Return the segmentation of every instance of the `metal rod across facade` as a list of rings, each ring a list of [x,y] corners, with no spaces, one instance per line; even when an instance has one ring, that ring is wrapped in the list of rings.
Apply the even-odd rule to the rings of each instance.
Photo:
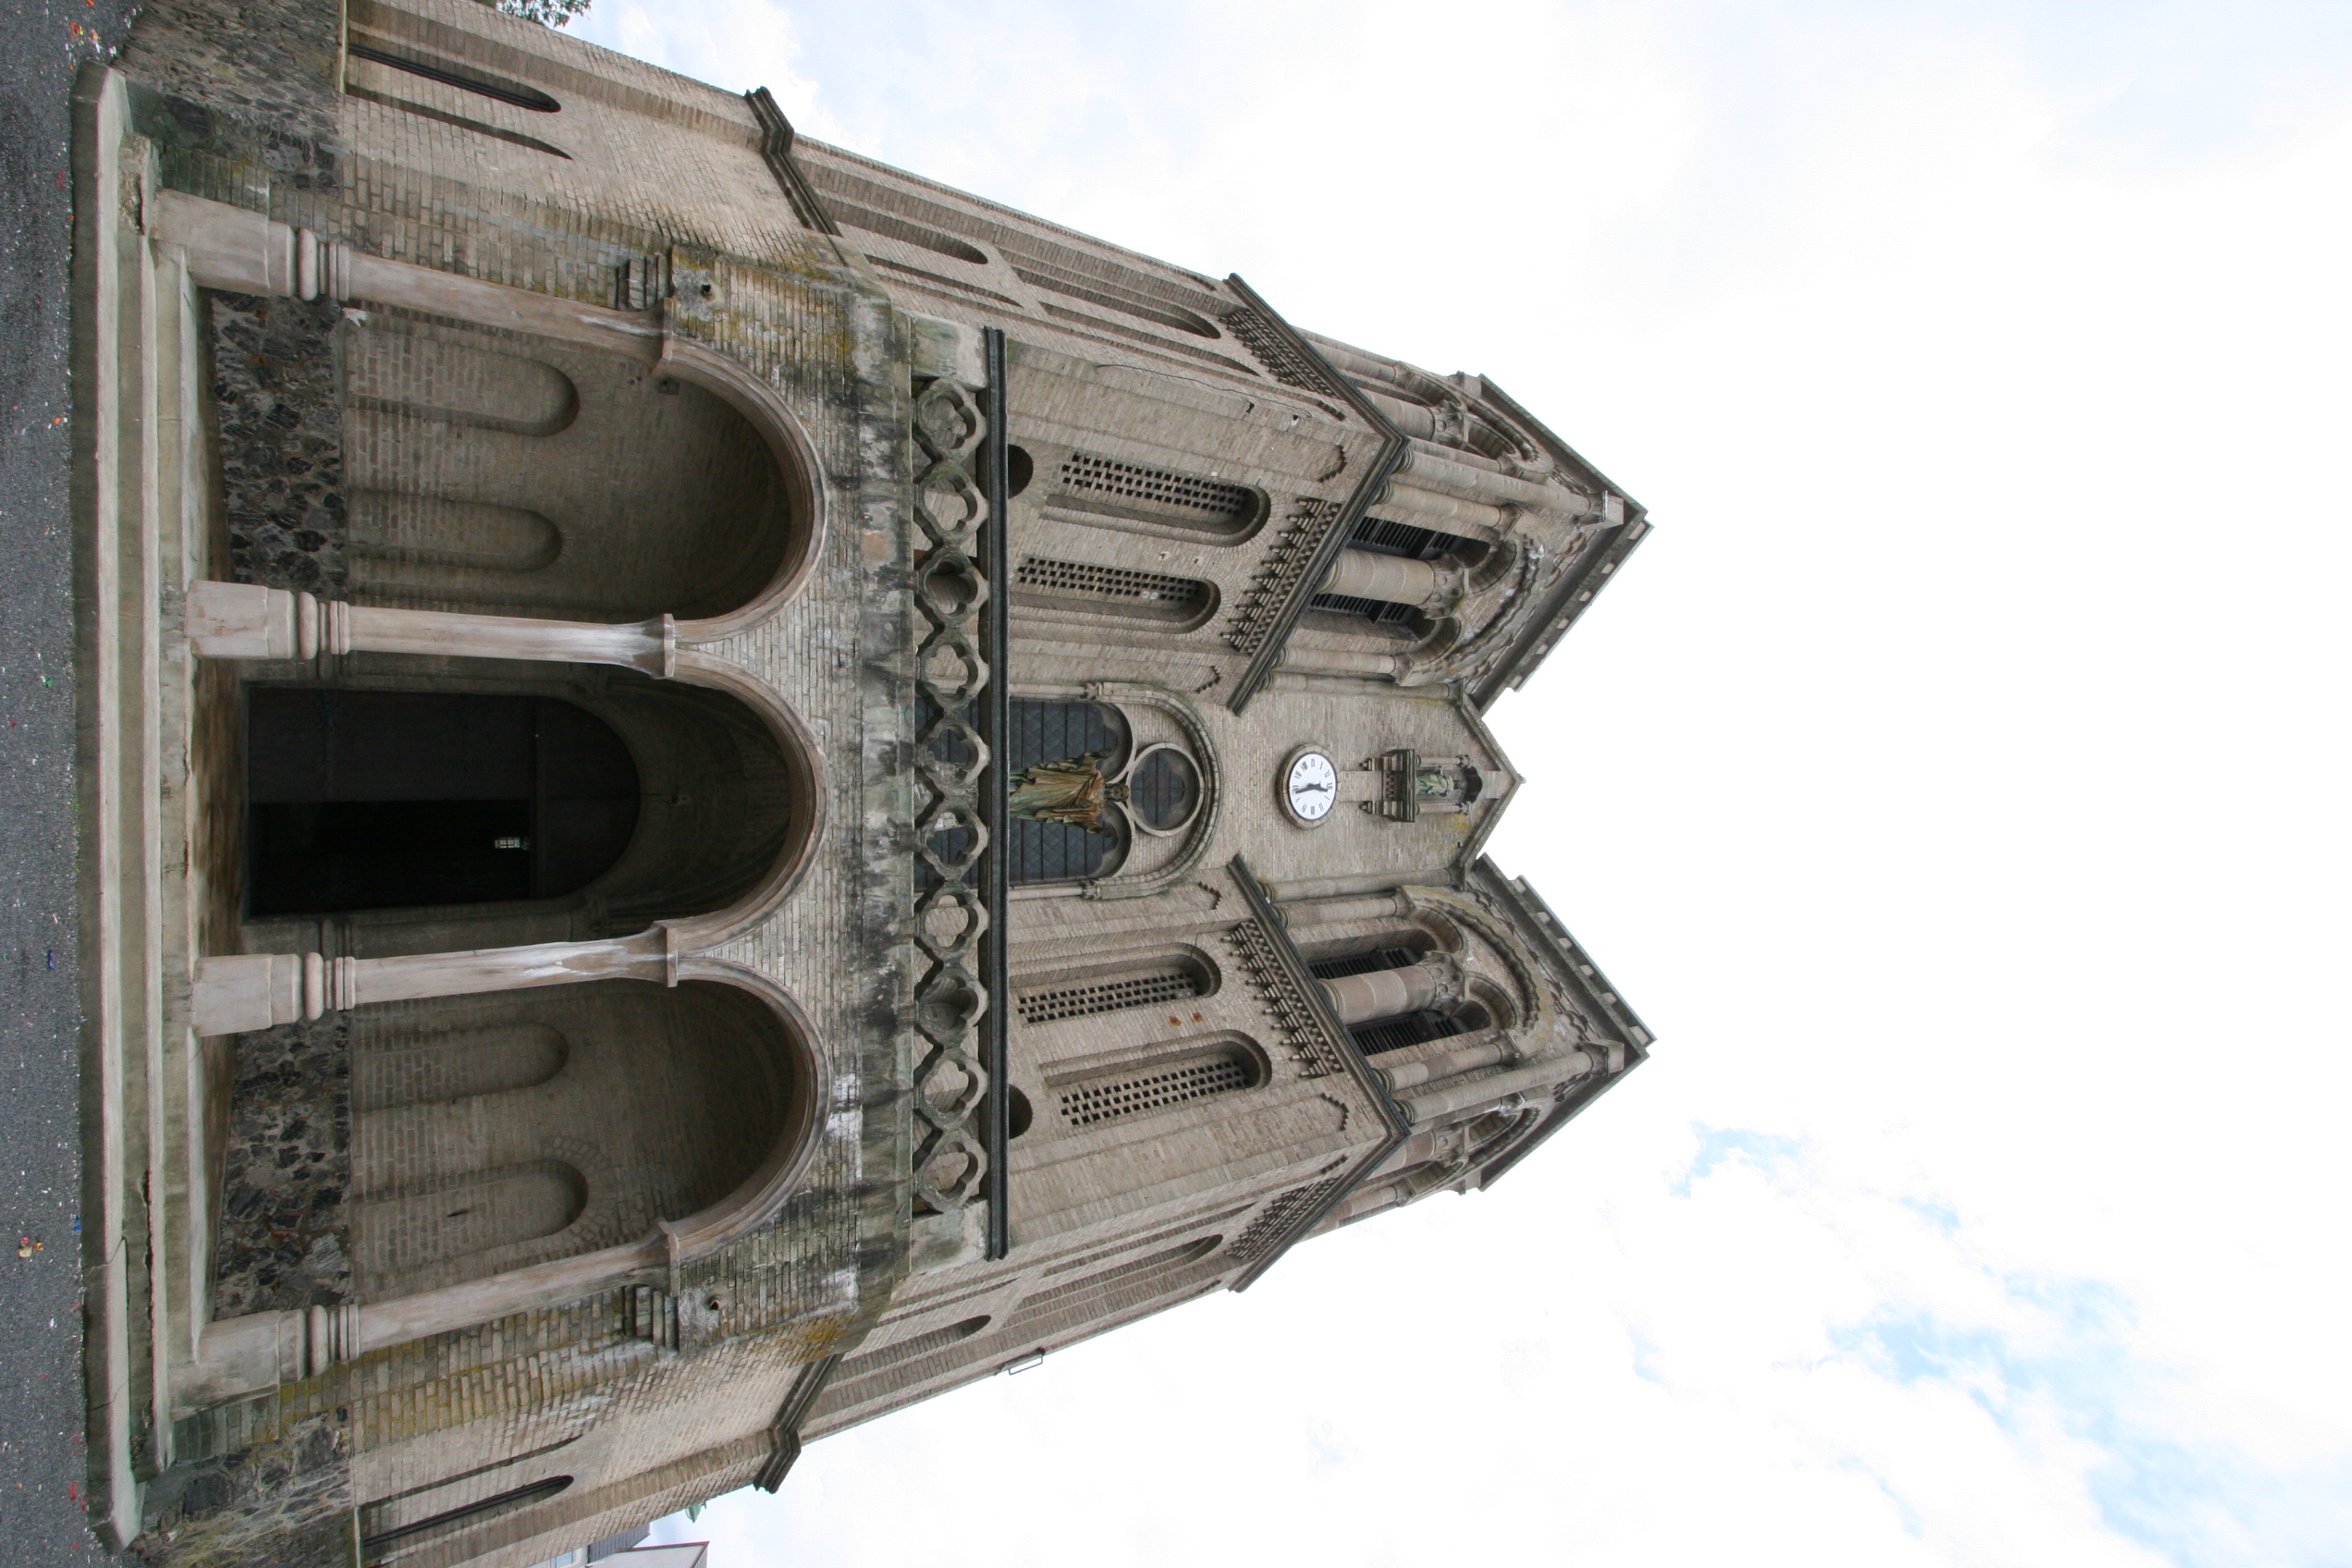
[[[1010,1251],[1008,1163],[1011,1129],[1008,1034],[1010,1011],[1008,894],[1011,844],[1008,771],[1011,757],[1010,603],[1010,466],[1008,435],[1009,395],[1006,335],[993,326],[983,331],[989,410],[983,455],[983,486],[987,511],[983,532],[983,570],[987,585],[984,647],[988,674],[983,694],[980,728],[989,753],[981,786],[981,807],[988,849],[981,860],[987,925],[983,976],[988,997],[984,1019],[986,1237],[986,1257],[1002,1259]]]

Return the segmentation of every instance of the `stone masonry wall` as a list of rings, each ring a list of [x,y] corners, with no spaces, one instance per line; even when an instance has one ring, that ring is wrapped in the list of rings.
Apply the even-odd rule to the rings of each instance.
[[[349,1023],[333,1013],[312,1023],[287,1025],[238,1037],[214,1305],[215,1317],[340,1303],[351,1290],[347,1207],[350,1170]]]
[[[238,580],[337,599],[345,598],[348,505],[343,457],[343,417],[334,336],[342,310],[332,300],[308,302],[215,292],[211,295],[213,376],[230,556]]]
[[[888,667],[904,650],[905,350],[893,312],[790,215],[742,101],[465,4],[351,7],[353,20],[392,42],[544,83],[566,103],[562,132],[533,131],[574,154],[551,178],[542,153],[381,99],[442,107],[435,82],[370,80],[377,99],[335,92],[333,0],[158,0],[127,61],[138,129],[154,143],[165,185],[302,225],[375,254],[604,305],[632,276],[674,282],[673,329],[724,349],[778,389],[807,425],[832,513],[823,556],[801,601],[729,651],[780,690],[827,748],[828,851],[790,906],[741,951],[803,998],[829,1051],[824,1140],[807,1182],[775,1222],[653,1292],[616,1291],[401,1346],[176,1425],[178,1465],[151,1483],[141,1552],[153,1563],[348,1562],[352,1529],[397,1523],[375,1505],[407,1492],[401,1518],[538,1476],[495,1466],[562,1441],[578,1499],[530,1525],[605,1533],[608,1515],[668,1507],[742,1482],[794,1370],[877,1314],[900,1265],[905,1114],[893,1096],[904,859],[875,860],[903,811],[895,741],[905,706]],[[210,300],[225,531],[239,577],[344,597],[349,513],[337,306],[214,296]],[[349,1093],[347,1033],[333,1025],[239,1039],[217,1305],[222,1315],[328,1303],[348,1293]],[[503,1531],[466,1527],[433,1551],[468,1558]],[[732,1430],[717,1452],[708,1424],[722,1397]],[[502,111],[466,102],[445,112],[490,124]]]

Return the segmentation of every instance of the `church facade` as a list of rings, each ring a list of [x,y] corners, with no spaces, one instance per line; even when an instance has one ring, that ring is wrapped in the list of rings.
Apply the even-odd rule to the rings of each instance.
[[[1429,372],[1297,328],[1238,277],[1207,278],[796,135],[766,93],[726,93],[463,0],[153,0],[119,58],[80,80],[75,170],[91,1501],[102,1535],[149,1562],[530,1567],[741,1486],[778,1487],[803,1444],[1216,1290],[1246,1289],[1303,1240],[1501,1177],[1646,1057],[1651,1037],[1540,898],[1481,850],[1522,784],[1480,715],[1531,672],[1648,531],[1643,509],[1491,382]]]

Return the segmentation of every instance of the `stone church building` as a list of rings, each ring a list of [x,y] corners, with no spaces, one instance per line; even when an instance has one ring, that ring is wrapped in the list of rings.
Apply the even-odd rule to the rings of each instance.
[[[1643,509],[1490,381],[1426,371],[1296,327],[1239,277],[1205,277],[802,138],[777,110],[461,0],[151,0],[121,55],[78,85],[76,262],[91,1501],[103,1536],[150,1563],[529,1567],[735,1488],[779,1485],[802,1444],[1216,1290],[1246,1289],[1303,1240],[1502,1176],[1645,1057],[1650,1036],[1543,901],[1481,852],[1522,782],[1480,716],[1533,670],[1646,534]]]

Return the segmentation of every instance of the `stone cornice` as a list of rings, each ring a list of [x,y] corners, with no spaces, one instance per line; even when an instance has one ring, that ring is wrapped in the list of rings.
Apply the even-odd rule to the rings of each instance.
[[[1305,566],[1285,585],[1283,596],[1271,612],[1268,627],[1227,702],[1234,713],[1242,712],[1280,660],[1290,634],[1355,526],[1409,450],[1410,441],[1355,385],[1333,369],[1324,356],[1266,303],[1237,274],[1227,283],[1295,356],[1317,370],[1364,423],[1382,435],[1383,445],[1339,510],[1325,521],[1320,537],[1310,545],[1300,540]]]
[[[1275,1265],[1295,1243],[1308,1234],[1410,1135],[1411,1125],[1382,1081],[1356,1049],[1319,983],[1313,976],[1257,879],[1242,856],[1236,856],[1230,866],[1256,924],[1268,937],[1281,984],[1327,1037],[1344,1074],[1352,1080],[1382,1123],[1383,1134],[1317,1202],[1300,1210],[1284,1232],[1230,1287],[1235,1291],[1245,1290]]]

